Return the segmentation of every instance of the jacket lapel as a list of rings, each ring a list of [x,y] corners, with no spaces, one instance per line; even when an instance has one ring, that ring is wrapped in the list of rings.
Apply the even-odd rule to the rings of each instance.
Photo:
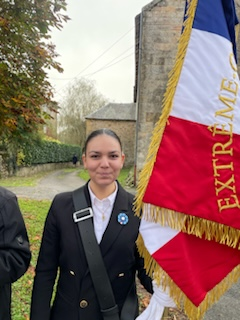
[[[128,213],[128,196],[126,191],[118,184],[118,191],[116,197],[115,203],[113,209],[109,223],[104,233],[102,240],[100,244],[100,248],[103,256],[106,254],[118,237],[124,226],[119,223],[118,220],[118,215],[121,213]]]

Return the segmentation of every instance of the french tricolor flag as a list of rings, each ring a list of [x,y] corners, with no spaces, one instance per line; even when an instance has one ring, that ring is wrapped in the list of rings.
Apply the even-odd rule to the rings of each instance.
[[[237,67],[235,35],[237,22],[234,0],[186,0],[186,7],[181,38],[180,38],[176,62],[170,75],[163,103],[163,112],[154,130],[145,165],[140,175],[136,201],[136,211],[142,217],[139,242],[139,249],[146,258],[148,271],[154,272],[156,278],[163,285],[169,287],[170,293],[177,305],[184,303],[185,311],[190,319],[196,320],[201,318],[206,310],[235,282],[240,278],[240,85]]]

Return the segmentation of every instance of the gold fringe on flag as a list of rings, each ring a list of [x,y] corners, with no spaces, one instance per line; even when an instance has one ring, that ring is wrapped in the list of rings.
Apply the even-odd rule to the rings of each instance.
[[[136,197],[134,205],[136,213],[140,218],[143,214],[145,219],[157,222],[163,225],[167,225],[173,228],[189,234],[193,234],[201,238],[204,236],[209,240],[214,240],[218,242],[240,250],[240,230],[212,221],[178,212],[168,209],[148,204],[146,205],[150,205],[150,213],[145,213],[145,204],[143,202],[143,198],[151,175],[154,167],[158,150],[161,143],[163,133],[167,124],[172,107],[173,100],[182,69],[191,33],[198,0],[192,0],[188,2],[186,17],[187,17],[183,23],[183,31],[179,40],[177,54],[174,66],[169,74],[169,78],[163,100],[163,106],[161,115],[153,130],[151,143],[150,143],[146,160],[143,168],[139,175],[139,182],[137,188]]]
[[[204,237],[208,240],[213,240],[215,241],[233,248],[238,248],[240,251],[240,230],[235,229],[229,226],[221,224],[201,218],[174,211],[174,210],[158,207],[147,203],[143,203],[142,208],[143,212],[143,216],[145,220],[153,222],[158,223],[163,226],[168,226],[176,230],[184,232],[188,234],[192,234],[196,236],[202,238],[204,234]]]
[[[179,309],[183,309],[189,320],[202,320],[205,313],[213,304],[217,302],[226,291],[230,289],[231,286],[239,280],[240,268],[240,264],[235,268],[217,285],[210,291],[207,294],[203,302],[199,306],[195,306],[188,298],[179,288],[162,268],[158,264],[152,257],[149,253],[144,244],[143,239],[140,234],[137,241],[137,245],[139,252],[139,254],[144,257],[146,272],[152,277],[153,277],[157,284],[162,286],[164,289],[169,289],[169,294],[173,299],[175,303]]]

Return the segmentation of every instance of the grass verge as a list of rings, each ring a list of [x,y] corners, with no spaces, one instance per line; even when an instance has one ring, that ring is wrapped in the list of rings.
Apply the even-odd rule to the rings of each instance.
[[[42,178],[48,174],[50,173],[48,172],[43,172],[36,174],[26,177],[18,177],[14,176],[12,177],[1,179],[0,180],[0,185],[4,187],[15,187],[24,186],[22,187],[31,186],[36,186],[41,178]]]
[[[32,257],[29,268],[23,277],[13,284],[12,289],[12,320],[29,320],[30,308],[31,294],[34,275],[34,270],[36,263],[37,258],[40,245],[43,228],[46,215],[50,206],[50,201],[41,201],[25,199],[19,199],[19,203],[25,222],[28,232],[30,242],[31,246]]]

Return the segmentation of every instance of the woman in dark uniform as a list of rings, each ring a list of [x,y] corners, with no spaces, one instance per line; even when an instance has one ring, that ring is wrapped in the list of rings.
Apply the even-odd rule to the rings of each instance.
[[[137,274],[141,282],[148,291],[152,293],[152,280],[146,275],[143,263],[143,259],[139,257],[135,242],[138,236],[140,220],[133,213],[133,195],[125,191],[118,182],[117,178],[123,166],[125,157],[123,153],[120,139],[112,130],[102,129],[91,133],[86,141],[82,159],[84,166],[88,171],[90,179],[81,189],[85,196],[88,206],[92,207],[94,231],[103,259],[118,309],[119,317],[130,292],[134,291],[135,304],[133,304],[131,319],[136,319],[138,312],[135,278]],[[73,220],[74,207],[73,198],[73,192],[66,192],[56,196],[53,201],[47,217],[37,264],[32,296],[31,311],[31,320],[102,320],[103,318],[88,266],[80,234],[77,225]],[[53,299],[53,287],[57,280],[56,294]],[[52,298],[53,302],[51,307]]]

